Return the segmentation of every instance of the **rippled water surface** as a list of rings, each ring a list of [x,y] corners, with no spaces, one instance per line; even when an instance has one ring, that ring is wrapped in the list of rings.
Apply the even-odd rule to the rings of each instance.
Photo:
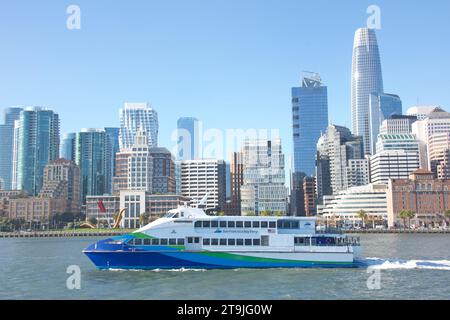
[[[131,271],[98,271],[80,251],[99,238],[35,239],[0,239],[0,299],[450,299],[450,235],[392,235],[364,235],[361,240],[366,258],[361,261],[358,269],[326,269],[214,270]],[[79,265],[82,273],[80,290],[68,290],[66,286],[67,268],[71,265]],[[379,271],[381,277],[380,290],[369,290],[367,286],[368,278],[373,274],[367,272],[368,265]]]

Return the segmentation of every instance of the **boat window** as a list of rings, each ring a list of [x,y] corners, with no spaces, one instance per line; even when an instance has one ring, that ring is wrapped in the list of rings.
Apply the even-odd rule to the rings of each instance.
[[[220,245],[222,246],[226,246],[227,244],[227,239],[220,239]]]
[[[291,220],[278,220],[277,227],[280,229],[299,229],[299,221]]]
[[[185,242],[184,239],[180,238],[181,239],[177,239],[177,245],[184,245]]]
[[[253,221],[253,228],[259,228],[260,226],[260,222],[258,221]]]
[[[199,237],[195,237],[194,239],[194,243],[197,244],[201,243],[200,242],[200,238]]]
[[[210,221],[203,221],[203,228],[210,228]]]
[[[260,239],[253,239],[253,246],[260,246]]]
[[[228,239],[228,245],[230,246],[234,246],[236,242],[235,239]]]
[[[266,221],[262,221],[261,224],[261,228],[268,228],[268,222]]]
[[[247,228],[251,228],[251,221],[246,221],[244,225],[246,229]]]
[[[306,245],[306,239],[310,239],[309,238],[299,237],[295,237],[294,241],[295,245],[297,245],[301,246]]]
[[[142,239],[135,239],[135,245],[142,245]]]
[[[269,224],[269,228],[276,228],[276,222],[274,221],[270,221]]]
[[[130,240],[126,243],[129,245],[134,245],[134,241],[135,239],[134,238]]]
[[[194,225],[195,228],[201,228],[202,226],[202,221],[196,221]]]
[[[153,245],[159,245],[159,239],[153,239],[151,240],[152,244]]]
[[[264,246],[269,246],[269,236],[261,236],[261,245]]]
[[[236,243],[238,246],[243,246],[244,242],[243,239],[238,239],[237,238]]]
[[[236,228],[243,228],[243,222],[241,221],[237,221],[236,224]]]
[[[160,239],[160,244],[163,245],[167,245],[168,243],[168,239]]]
[[[217,246],[219,243],[218,239],[213,239],[212,238],[211,243],[213,246]]]
[[[315,246],[317,243],[317,239],[313,237],[312,239],[311,237],[311,245]]]
[[[210,245],[210,239],[203,239],[203,245],[208,246]]]
[[[193,242],[193,237],[189,237],[187,238],[188,240],[188,244],[192,244]]]
[[[252,244],[252,239],[245,239],[245,245],[247,246],[251,246]]]
[[[226,228],[227,226],[227,222],[225,221],[220,221],[220,228]]]
[[[150,245],[151,245],[151,239],[144,239],[144,243],[143,244],[147,246]]]
[[[176,239],[169,239],[169,245],[176,245],[177,241]]]
[[[228,221],[228,228],[234,228],[235,226],[235,222],[233,221]]]
[[[211,221],[211,227],[213,228],[217,228],[218,226],[218,221]]]

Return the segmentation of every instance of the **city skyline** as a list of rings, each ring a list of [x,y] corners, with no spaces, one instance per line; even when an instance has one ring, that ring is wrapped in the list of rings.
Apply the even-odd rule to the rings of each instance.
[[[350,127],[350,96],[351,48],[354,30],[366,25],[368,1],[342,8],[337,4],[329,4],[316,10],[321,4],[295,3],[290,2],[271,11],[273,4],[262,4],[250,19],[257,28],[245,20],[256,4],[251,2],[242,6],[242,12],[233,20],[245,31],[243,36],[238,36],[237,27],[225,19],[230,18],[232,5],[219,5],[224,14],[213,26],[219,42],[213,41],[203,54],[199,49],[203,47],[201,40],[212,33],[197,29],[200,24],[213,22],[202,14],[198,23],[183,19],[188,30],[168,29],[170,46],[154,33],[162,32],[152,22],[150,26],[130,24],[125,31],[137,31],[136,36],[129,40],[116,39],[119,45],[137,45],[147,33],[152,40],[152,49],[160,48],[145,59],[140,52],[135,60],[125,58],[118,63],[116,54],[107,55],[104,63],[98,60],[106,50],[94,47],[90,56],[77,50],[73,53],[66,51],[78,47],[82,49],[100,36],[100,42],[112,50],[117,45],[109,40],[113,33],[123,35],[119,28],[125,26],[120,23],[107,33],[100,27],[108,22],[100,13],[101,5],[79,2],[83,14],[81,30],[70,31],[65,29],[63,9],[60,31],[56,21],[48,25],[27,16],[13,5],[4,10],[10,14],[4,20],[16,19],[23,24],[15,29],[16,43],[10,52],[26,47],[39,48],[35,56],[18,55],[14,59],[3,52],[10,65],[21,64],[14,77],[0,78],[6,93],[3,98],[2,107],[17,105],[45,105],[59,113],[61,118],[61,133],[76,132],[85,127],[118,127],[117,111],[125,101],[149,101],[158,112],[160,119],[160,144],[171,149],[176,144],[171,139],[171,134],[176,128],[176,119],[185,116],[198,116],[208,128],[279,128],[285,154],[292,154],[292,133],[286,125],[291,117],[289,89],[297,84],[302,70],[314,70],[321,74],[329,88],[330,122]],[[443,59],[448,47],[437,40],[445,37],[444,19],[439,19],[440,10],[435,10],[436,4],[410,6],[408,15],[404,14],[405,5],[380,1],[382,28],[376,31],[382,55],[385,87],[399,95],[404,102],[404,109],[416,104],[438,104],[447,107],[450,100],[444,89],[444,78],[438,81],[449,67]],[[50,85],[55,85],[53,77],[35,68],[40,64],[59,74],[54,68],[59,67],[63,59],[51,61],[41,55],[42,47],[55,36],[63,44],[57,47],[59,53],[79,69],[59,68],[73,74],[73,81],[62,76],[55,92]],[[291,41],[295,24],[309,23],[313,18],[320,19],[324,26],[302,36],[303,41],[298,44]],[[193,27],[198,36],[193,39],[198,48],[188,46],[186,59],[181,57],[172,49],[178,48],[174,41],[185,36]],[[294,8],[314,13],[303,21],[285,22]],[[168,14],[169,8],[162,4],[139,4],[145,12]],[[41,44],[29,40],[27,27],[31,24],[44,33]],[[43,5],[35,7],[37,14],[56,16],[60,7]],[[224,51],[239,58],[236,65],[231,65],[230,55],[217,53],[221,43],[229,49],[232,43],[238,51]],[[143,14],[117,4],[112,6],[111,18],[117,16],[119,9],[139,17]],[[218,86],[229,93],[224,100],[211,95],[211,85]],[[215,11],[213,6],[201,3],[182,6],[190,14],[195,15],[194,9],[199,5],[205,5],[205,12]],[[166,50],[173,52],[169,59],[174,65],[155,66]],[[255,49],[245,42],[250,36],[261,55],[260,59],[249,60]],[[434,18],[426,27],[416,22],[432,12]],[[317,42],[326,34],[326,26],[333,26],[334,38],[325,37],[326,41]],[[86,78],[90,73],[91,62],[96,72],[95,86]],[[29,82],[39,75],[44,77],[39,85],[34,87]],[[418,48],[407,42],[412,36],[423,45]],[[431,86],[424,87],[423,77],[436,79]],[[266,44],[279,38],[275,49],[269,48]],[[104,67],[115,62],[115,71],[106,71]],[[140,73],[152,70],[152,77],[143,77]],[[418,64],[425,56],[429,62],[423,67]],[[231,120],[231,114],[242,113],[242,117]],[[276,14],[274,21],[264,25],[272,14]],[[400,55],[396,46],[402,47],[407,54]],[[421,49],[439,46],[439,50],[427,50]],[[10,74],[10,66],[5,66],[6,75]],[[266,111],[274,107],[269,118]],[[17,91],[19,79],[22,89]],[[136,81],[129,78],[138,74]],[[170,28],[165,23],[160,28]],[[284,61],[275,58],[282,55]],[[131,83],[123,86],[125,80]],[[270,77],[262,77],[266,72]]]

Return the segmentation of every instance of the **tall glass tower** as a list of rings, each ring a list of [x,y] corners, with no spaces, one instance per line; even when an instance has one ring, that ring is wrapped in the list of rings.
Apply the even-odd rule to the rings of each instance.
[[[352,67],[351,99],[352,111],[352,128],[353,134],[363,137],[365,154],[369,154],[371,150],[370,118],[370,103],[369,98],[371,94],[378,94],[384,92],[383,88],[382,71],[379,50],[376,35],[374,29],[361,28],[356,31],[354,39]]]
[[[62,136],[60,150],[60,158],[76,162],[75,161],[75,147],[76,133],[67,133]]]
[[[29,107],[20,113],[18,133],[17,168],[17,189],[25,191],[34,196],[38,194],[43,184],[43,174],[45,166],[52,161],[58,159],[59,155],[59,146],[60,142],[59,133],[59,116],[50,109],[39,107]]]
[[[305,73],[302,80],[302,86],[292,88],[293,131],[294,153],[294,172],[302,172],[309,176],[313,175],[315,168],[316,145],[318,140],[328,127],[328,108],[327,87],[323,85],[322,81],[319,75],[315,73]]]
[[[370,122],[370,132],[371,148],[370,153],[373,154],[376,152],[375,148],[380,130],[380,127],[383,121],[393,116],[398,116],[402,115],[402,101],[398,95],[382,93],[380,94],[371,94],[369,98],[370,110]]]
[[[177,144],[178,148],[177,153],[177,160],[195,160],[201,158],[199,147],[199,123],[198,119],[191,117],[183,117],[178,119],[177,124]]]
[[[120,123],[119,144],[121,150],[130,149],[134,143],[135,136],[140,128],[147,134],[148,138],[149,147],[158,147],[158,132],[159,128],[158,123],[158,113],[151,107],[149,103],[125,103],[124,108],[120,109],[119,113],[120,115]]]
[[[83,203],[87,195],[101,195],[110,193],[112,181],[111,172],[111,147],[110,140],[104,129],[83,129],[78,133],[76,135],[76,164],[80,167],[81,175],[81,192]]]
[[[4,110],[4,119],[2,124],[0,124],[0,189],[11,189],[12,185],[13,157],[14,128],[14,122],[20,118],[20,112],[24,109],[16,107],[11,107]]]

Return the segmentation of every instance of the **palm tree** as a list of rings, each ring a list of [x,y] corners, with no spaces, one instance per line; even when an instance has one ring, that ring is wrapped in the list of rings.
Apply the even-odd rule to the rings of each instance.
[[[415,213],[413,211],[404,209],[406,210],[402,210],[399,215],[402,220],[403,218],[403,224],[405,229],[406,227],[406,219],[408,219],[408,227],[410,230],[410,225],[411,219],[415,217]]]
[[[366,220],[368,216],[366,212],[364,210],[360,210],[359,212],[358,210],[358,217],[362,220],[363,226],[364,229],[365,227],[365,220]]]
[[[147,212],[140,214],[139,219],[140,226],[144,226],[148,224],[149,222],[150,214]]]

